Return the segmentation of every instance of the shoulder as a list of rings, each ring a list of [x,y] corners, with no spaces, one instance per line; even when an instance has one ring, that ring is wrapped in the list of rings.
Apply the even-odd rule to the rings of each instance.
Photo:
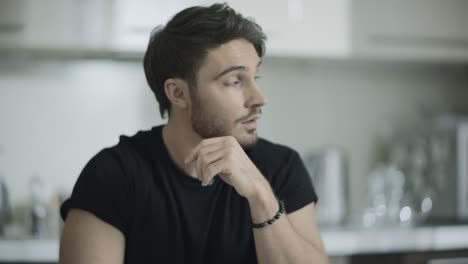
[[[134,136],[121,136],[119,141],[116,145],[104,148],[92,157],[83,168],[76,182],[70,199],[62,205],[61,212],[64,220],[70,208],[80,208],[93,213],[100,218],[113,225],[124,232],[128,219],[121,219],[115,215],[123,216],[121,212],[126,210],[129,204],[134,204],[136,197],[137,191],[140,186],[146,186],[151,176],[151,164],[144,153],[151,146],[143,147],[152,137],[150,131],[137,132]]]
[[[270,183],[273,190],[279,199],[283,200],[287,205],[287,211],[290,213],[302,208],[311,202],[317,202],[317,196],[311,180],[310,175],[301,158],[298,152],[292,148],[287,146],[270,142],[264,139],[259,139],[252,154],[254,162],[262,173]]]
[[[132,136],[120,135],[118,144],[110,148],[120,154],[124,154],[130,152],[145,152],[155,146],[155,144],[158,144],[158,138],[160,131],[160,127],[155,127],[150,130],[143,130],[139,131]]]
[[[145,130],[139,131],[133,135],[129,136],[125,135],[121,135],[117,144],[113,146],[107,147],[102,150],[97,154],[95,158],[100,159],[112,159],[117,162],[121,164],[127,164],[136,162],[146,160],[153,155],[152,151],[159,148],[158,144],[157,135],[159,127],[155,127],[150,130]]]
[[[155,156],[151,153],[153,137],[153,130],[141,131],[132,136],[121,135],[118,143],[112,146],[106,147],[99,151],[89,160],[81,174],[82,177],[88,177],[88,176],[97,180],[101,179],[102,180],[123,181],[126,185],[130,181],[132,181],[135,175],[140,175],[148,170],[151,163],[150,158]]]
[[[256,145],[251,149],[248,153],[250,157],[253,161],[262,171],[268,175],[274,174],[278,171],[302,161],[297,151],[292,148],[288,146],[272,142],[268,140],[263,138],[259,138]]]
[[[291,158],[295,158],[299,157],[298,152],[292,148],[288,146],[276,143],[263,138],[259,138],[256,145],[252,148],[251,153],[255,158],[263,159],[267,159],[271,162],[272,161],[281,162],[285,162],[291,159]]]

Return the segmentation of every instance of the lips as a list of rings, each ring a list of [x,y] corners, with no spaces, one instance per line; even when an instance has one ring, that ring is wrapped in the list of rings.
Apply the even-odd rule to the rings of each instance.
[[[242,124],[245,124],[250,123],[254,121],[255,121],[260,118],[261,115],[259,114],[257,114],[251,117],[245,121],[242,122]]]

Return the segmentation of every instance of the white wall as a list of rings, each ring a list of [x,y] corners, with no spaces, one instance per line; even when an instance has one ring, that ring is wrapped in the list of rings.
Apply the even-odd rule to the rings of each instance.
[[[2,60],[0,64],[0,143],[4,151],[0,158],[0,171],[6,178],[14,205],[28,202],[28,181],[35,172],[53,185],[71,190],[80,171],[89,158],[102,148],[116,143],[120,134],[133,135],[138,129],[146,129],[163,122],[160,118],[156,101],[146,84],[141,63],[97,60],[67,61]],[[363,202],[367,176],[375,157],[375,143],[378,132],[389,123],[418,123],[422,116],[421,108],[430,109],[468,108],[468,72],[466,66],[452,65],[421,65],[389,64],[372,62],[295,60],[266,58],[263,66],[261,83],[270,101],[264,112],[259,134],[274,141],[292,146],[303,155],[325,146],[336,145],[343,147],[350,157],[350,182],[353,211],[357,212]]]
[[[28,185],[30,177],[36,173],[57,187],[63,187],[70,190],[83,166],[95,153],[104,147],[117,143],[119,134],[133,134],[140,128],[144,129],[161,122],[156,113],[156,102],[150,90],[146,88],[141,67],[135,64],[117,63],[102,61],[79,61],[74,63],[64,62],[30,62],[20,63],[14,67],[4,65],[0,73],[0,144],[4,145],[0,168],[7,179],[13,202],[24,203],[28,197]]]
[[[323,148],[330,145],[342,147],[348,154],[350,168],[349,179],[351,195],[352,215],[359,214],[365,200],[368,175],[376,159],[378,136],[387,132],[393,126],[397,131],[401,125],[416,129],[419,124],[423,125],[428,112],[461,109],[468,114],[468,67],[458,65],[430,65],[374,62],[336,61],[312,61],[274,60],[265,64],[264,75],[266,91],[270,98],[270,105],[265,110],[261,133],[279,142],[284,142],[292,146],[305,156],[311,151]]]

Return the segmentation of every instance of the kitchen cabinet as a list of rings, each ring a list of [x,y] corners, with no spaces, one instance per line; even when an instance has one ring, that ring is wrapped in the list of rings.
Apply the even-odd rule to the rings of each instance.
[[[189,1],[181,0],[182,1],[159,0],[115,0],[112,13],[112,25],[111,36],[112,40],[111,49],[118,51],[143,53],[148,43],[151,31],[157,26],[165,24],[170,18],[174,14],[184,7],[190,4]]]
[[[468,62],[468,1],[464,0],[397,0],[391,1],[379,0],[280,0],[272,2],[265,0],[227,0],[228,4],[246,16],[251,17],[262,27],[267,35],[267,56],[317,58],[398,60]],[[148,44],[150,33],[156,26],[165,24],[173,15],[184,8],[194,5],[210,5],[214,1],[202,0],[51,0],[3,0],[0,12],[0,47],[10,47],[32,49],[79,51],[101,51],[107,54],[129,54],[133,57],[141,58]]]
[[[267,55],[294,57],[345,57],[349,55],[349,23],[348,11],[349,0],[330,0],[326,1],[318,0],[282,0],[273,2],[265,1],[233,0],[227,2],[234,8],[246,16],[253,17],[263,28],[268,38],[267,45]]]
[[[268,37],[267,46],[267,55],[280,56],[340,57],[346,56],[349,52],[348,21],[348,0],[330,0],[326,1],[312,0],[281,0],[273,2],[265,1],[235,0],[226,0],[228,4],[245,16],[253,18],[264,30]],[[143,52],[147,45],[150,32],[155,26],[164,24],[177,12],[188,6],[195,5],[209,5],[213,1],[195,0],[183,0],[179,1],[163,0],[138,0],[134,1],[122,0],[116,0],[114,16],[113,48],[120,51]]]
[[[112,1],[108,0],[40,0],[42,1],[29,0],[25,10],[26,24],[24,38],[24,45],[28,48],[65,49],[101,49],[106,47],[108,39],[111,19],[111,7]]]
[[[267,35],[267,56],[286,57],[337,58],[342,59],[357,58],[388,60],[445,61],[468,61],[468,2],[463,0],[415,0],[411,1],[399,0],[392,1],[380,0],[330,0],[326,1],[312,0],[281,0],[273,2],[262,0],[255,1],[245,0],[226,0],[228,4],[246,16],[251,17],[261,25]],[[131,51],[143,52],[147,44],[149,34],[154,26],[163,24],[175,13],[185,7],[192,5],[209,5],[212,1],[200,0],[183,0],[179,1],[161,0],[140,0],[134,1],[116,0],[118,9],[115,18],[115,49]]]
[[[410,1],[402,0],[387,1],[383,0],[353,0],[351,7],[352,27],[351,38],[353,56],[358,57],[388,59],[454,61],[468,61],[468,1],[462,0],[414,0]]]
[[[24,8],[26,0],[5,0],[1,2],[0,15],[0,47],[13,47],[17,45],[22,42],[22,38],[24,30],[24,25],[25,15]]]
[[[2,36],[0,46],[4,48],[13,48],[57,50],[94,50],[105,49],[108,45],[110,33],[112,9],[112,0],[89,0],[85,1],[79,0],[43,0],[39,1],[31,0],[3,0],[0,15],[0,36]]]

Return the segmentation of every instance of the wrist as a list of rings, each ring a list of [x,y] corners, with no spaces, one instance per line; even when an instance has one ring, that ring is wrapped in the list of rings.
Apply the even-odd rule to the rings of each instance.
[[[276,198],[268,182],[265,180],[262,181],[255,187],[256,191],[253,195],[247,198],[250,207],[252,222],[256,223],[263,222],[271,218],[278,212],[279,208],[278,200]]]
[[[274,217],[269,219],[265,221],[260,223],[256,223],[252,222],[252,228],[257,229],[261,229],[270,225],[271,225],[279,219],[285,212],[285,207],[284,202],[280,200],[278,203],[279,204],[279,208],[278,212],[274,215]]]

